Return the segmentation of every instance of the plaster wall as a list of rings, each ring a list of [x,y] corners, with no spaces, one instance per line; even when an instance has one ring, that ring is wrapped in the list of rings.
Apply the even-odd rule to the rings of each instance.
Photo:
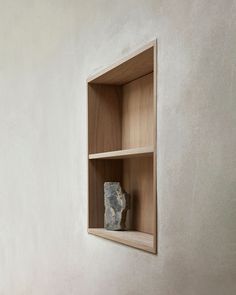
[[[106,294],[149,295],[236,295],[236,129],[236,1],[232,0],[154,0],[86,0],[28,0],[14,1],[0,0],[0,295],[102,295]],[[154,38],[158,38],[158,227],[159,233],[158,256],[153,255],[92,236],[87,234],[87,126],[86,81],[87,76],[111,64]]]

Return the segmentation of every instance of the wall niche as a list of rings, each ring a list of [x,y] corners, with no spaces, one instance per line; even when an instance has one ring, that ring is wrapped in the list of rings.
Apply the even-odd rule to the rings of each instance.
[[[157,77],[156,68],[157,45],[156,41],[152,41],[142,48],[108,68],[93,76],[87,80],[88,94],[88,156],[89,178],[88,217],[88,233],[117,242],[153,253],[157,253],[157,185],[156,181],[157,137],[156,84]],[[108,181],[120,182],[123,188],[130,194],[132,201],[132,208],[128,211],[127,230],[123,231],[111,231],[104,229],[104,183]]]

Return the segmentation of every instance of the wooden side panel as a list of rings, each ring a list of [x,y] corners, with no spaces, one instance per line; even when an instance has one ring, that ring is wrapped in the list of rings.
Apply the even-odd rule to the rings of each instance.
[[[153,93],[153,73],[152,73],[138,79],[123,86],[122,121],[122,148],[125,149],[149,146],[153,146],[154,142],[154,113],[153,106],[154,108]]]
[[[88,84],[88,110],[89,118],[88,122],[89,138],[89,153],[96,153],[117,150],[121,149],[121,90],[119,86],[98,85]]]
[[[132,203],[131,215],[130,220],[132,220],[131,228],[145,233],[154,234],[154,225],[155,213],[153,195],[153,157],[143,157],[135,159],[133,158],[123,160],[123,185],[125,190],[131,195]]]
[[[89,227],[94,228],[104,227],[104,182],[109,181],[117,181],[122,182],[122,160],[90,160],[89,163]]]
[[[154,148],[153,169],[153,200],[154,220],[154,248],[154,252],[157,253],[158,251],[158,214],[157,193],[157,145],[158,147],[157,138],[157,57],[158,51],[157,44],[155,41],[154,52],[154,57],[153,64],[154,70],[153,75],[154,73],[153,80],[153,88],[154,92],[153,94],[154,108],[153,106],[154,114],[154,121],[153,123],[154,127],[153,131],[154,135]]]

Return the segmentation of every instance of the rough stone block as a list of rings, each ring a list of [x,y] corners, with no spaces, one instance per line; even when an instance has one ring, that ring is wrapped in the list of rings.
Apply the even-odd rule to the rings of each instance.
[[[118,182],[105,182],[104,185],[104,198],[105,208],[104,225],[106,229],[111,230],[125,230],[126,226],[126,215],[127,211],[130,207],[130,198],[129,194],[124,191],[121,187],[120,183]]]

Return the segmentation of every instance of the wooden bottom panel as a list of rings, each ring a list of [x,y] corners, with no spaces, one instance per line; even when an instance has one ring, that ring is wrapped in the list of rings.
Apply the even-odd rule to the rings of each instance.
[[[104,238],[124,244],[133,247],[144,250],[150,252],[155,253],[154,244],[154,239],[152,235],[150,234],[140,232],[136,231],[110,231],[103,228],[89,228],[88,231],[91,234]]]

